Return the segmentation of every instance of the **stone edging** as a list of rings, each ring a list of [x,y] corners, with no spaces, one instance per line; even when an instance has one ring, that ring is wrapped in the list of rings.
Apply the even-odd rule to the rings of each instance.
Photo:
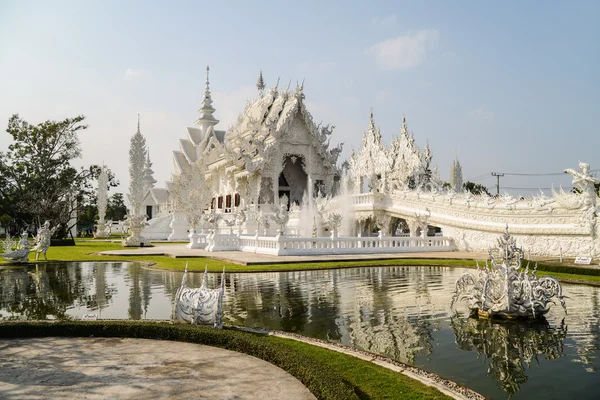
[[[417,367],[410,365],[376,354],[344,345],[282,331],[276,331],[260,328],[250,328],[233,325],[227,325],[228,327],[244,331],[255,333],[260,333],[283,338],[295,340],[353,356],[366,361],[371,362],[377,365],[403,374],[412,379],[417,380],[426,385],[434,387],[446,395],[458,400],[487,400],[484,396],[472,390],[440,376]]]

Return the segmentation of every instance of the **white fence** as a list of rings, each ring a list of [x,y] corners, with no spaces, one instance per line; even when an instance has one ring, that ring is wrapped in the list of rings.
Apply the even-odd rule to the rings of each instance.
[[[374,237],[336,237],[330,238],[324,237],[304,238],[280,236],[224,235],[217,234],[207,236],[208,246],[205,248],[209,251],[226,251],[237,250],[262,254],[281,255],[318,255],[341,254],[363,254],[386,253],[451,251],[455,248],[452,238],[435,236],[431,237],[388,237],[384,236]]]

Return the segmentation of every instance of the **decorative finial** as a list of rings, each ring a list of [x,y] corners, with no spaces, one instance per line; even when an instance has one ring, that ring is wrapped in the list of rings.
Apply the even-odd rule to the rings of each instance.
[[[140,114],[138,113],[137,131],[139,133],[141,133],[140,128]]]
[[[206,71],[206,83],[208,86],[209,82],[209,70],[210,70],[208,65],[207,64]]]

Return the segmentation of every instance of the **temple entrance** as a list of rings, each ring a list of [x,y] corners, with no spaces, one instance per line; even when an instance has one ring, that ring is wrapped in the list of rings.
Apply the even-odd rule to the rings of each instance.
[[[279,197],[286,195],[288,199],[288,208],[294,204],[301,205],[303,195],[307,188],[308,177],[304,169],[304,156],[289,155],[284,158],[284,167],[279,177],[278,188],[279,186]]]

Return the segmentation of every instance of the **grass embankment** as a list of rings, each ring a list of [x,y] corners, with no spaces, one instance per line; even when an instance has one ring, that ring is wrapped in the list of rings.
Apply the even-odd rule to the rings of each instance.
[[[124,321],[106,321],[78,322],[14,322],[0,323],[0,338],[31,337],[126,337],[181,341],[213,346],[248,354],[274,364],[294,376],[308,388],[318,399],[342,400],[347,399],[451,399],[436,389],[400,374],[360,359],[344,354],[288,339],[229,329],[218,330],[206,327],[156,322]]]
[[[173,258],[165,256],[153,256],[149,255],[137,256],[104,256],[95,253],[108,250],[124,250],[120,243],[104,241],[76,240],[76,246],[51,246],[48,251],[49,262],[54,261],[117,261],[140,262],[158,269],[175,270],[183,270],[187,262],[189,271],[204,271],[206,265],[210,271],[222,271],[224,266],[227,272],[268,272],[310,270],[372,266],[433,266],[456,267],[475,267],[477,263],[473,260],[463,259],[400,259],[376,260],[344,261],[310,262],[273,264],[246,266],[221,260],[204,257],[192,258]],[[554,264],[543,262],[538,262],[538,276],[551,275],[562,281],[568,282],[600,285],[600,269],[571,266],[567,264]],[[35,255],[32,251],[29,256],[30,262],[35,262]],[[530,261],[530,270],[534,267],[537,261]],[[0,265],[7,263],[0,259]],[[528,261],[524,261],[522,265],[526,265]],[[479,265],[484,266],[480,260]],[[38,262],[46,262],[42,260]]]

